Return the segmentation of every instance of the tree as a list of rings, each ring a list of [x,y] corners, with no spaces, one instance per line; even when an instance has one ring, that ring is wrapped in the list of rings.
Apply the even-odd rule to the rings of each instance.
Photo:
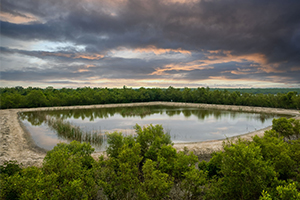
[[[173,185],[172,179],[168,174],[164,173],[159,170],[156,169],[157,163],[154,161],[147,159],[143,167],[144,182],[141,185],[141,189],[139,192],[139,199],[148,199],[159,200],[167,197]]]
[[[39,107],[46,106],[47,102],[46,98],[42,91],[40,90],[33,90],[27,95],[26,100],[28,107]]]
[[[128,144],[124,144],[120,149],[116,157],[111,157],[105,161],[103,157],[99,158],[98,169],[98,177],[97,181],[99,186],[103,187],[105,193],[109,199],[130,199],[134,197],[137,193],[140,188],[139,175],[140,175],[139,170],[139,164],[142,158],[141,159],[140,153],[141,149],[139,144],[135,143],[131,148]]]
[[[270,136],[269,132],[267,132],[264,137],[261,138],[257,136],[254,136],[253,139],[254,145],[260,147],[263,158],[266,161],[271,165],[273,166],[275,170],[279,173],[279,178],[282,179],[286,180],[288,178],[292,178],[294,175],[295,171],[294,171],[296,164],[294,160],[292,158],[293,155],[290,148],[291,145],[285,142],[284,141],[282,137],[279,138]]]
[[[151,123],[148,127],[143,127],[143,128],[136,124],[135,128],[137,134],[136,138],[136,142],[140,144],[141,146],[141,156],[144,157],[143,160],[144,162],[146,159],[150,159],[154,161],[158,161],[157,160],[158,153],[162,146],[172,144],[170,135],[166,133],[164,133],[163,129],[164,128],[160,125],[153,126]]]
[[[215,195],[214,198],[218,197],[224,199],[258,199],[260,195],[263,190],[267,189],[268,185],[273,181],[276,176],[276,173],[274,169],[268,162],[264,161],[262,156],[260,147],[257,146],[252,143],[248,144],[240,140],[235,144],[231,143],[224,146],[224,152],[222,156],[222,160],[221,169],[220,173],[222,173],[223,177],[218,179],[217,184],[211,187],[211,191],[210,195]]]
[[[287,119],[284,117],[282,117],[278,119],[273,119],[272,124],[273,122],[272,129],[273,130],[280,134],[280,136],[286,137],[286,138],[290,139],[294,136],[298,138],[300,137],[300,120],[296,120],[292,118],[291,119]]]
[[[43,166],[42,170],[44,175],[49,176],[55,176],[56,178],[55,184],[58,189],[54,189],[55,194],[60,197],[64,197],[64,199],[72,199],[76,198],[81,199],[85,199],[94,197],[97,193],[97,189],[96,184],[93,177],[93,171],[92,167],[95,161],[91,156],[91,154],[94,150],[90,144],[84,143],[80,144],[78,141],[74,141],[69,144],[60,143],[52,150],[47,152],[47,154],[44,159]]]

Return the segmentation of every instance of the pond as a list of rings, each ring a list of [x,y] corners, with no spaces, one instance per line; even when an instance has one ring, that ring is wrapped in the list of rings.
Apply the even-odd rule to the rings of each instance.
[[[235,111],[215,110],[208,110],[196,108],[163,106],[140,106],[138,107],[125,107],[92,109],[62,110],[49,111],[29,112],[20,113],[20,119],[30,133],[33,139],[37,145],[47,150],[51,150],[57,143],[62,142],[68,143],[73,140],[85,141],[90,142],[97,151],[105,150],[107,145],[105,138],[106,133],[110,133],[116,131],[121,132],[125,135],[134,135],[135,131],[133,127],[137,124],[141,126],[161,124],[166,132],[170,134],[171,138],[174,143],[183,143],[205,141],[210,140],[223,139],[247,133],[264,128],[272,124],[272,119],[282,117],[281,115],[260,113],[239,112]]]

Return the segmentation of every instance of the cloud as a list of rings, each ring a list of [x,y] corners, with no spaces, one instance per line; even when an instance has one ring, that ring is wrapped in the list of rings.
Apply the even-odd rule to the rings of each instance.
[[[27,0],[17,1],[1,0],[1,37],[5,40],[1,49],[1,54],[8,55],[0,57],[5,66],[1,72],[1,78],[12,81],[21,79],[30,81],[34,73],[37,80],[46,79],[50,81],[57,78],[77,80],[93,78],[104,79],[135,80],[169,80],[170,84],[175,80],[185,80],[182,84],[188,84],[187,80],[199,81],[219,78],[229,80],[253,80],[296,84],[300,84],[300,16],[299,10],[300,4],[299,0],[272,0],[263,1],[253,0],[243,1],[233,0],[211,1],[197,0],[192,1],[180,0],[170,0],[166,1],[152,0],[119,0],[115,1],[105,0],[101,1],[93,0]],[[45,42],[54,44],[65,43],[70,46],[56,47],[51,50],[32,50],[28,44]],[[15,43],[22,42],[24,48],[10,47],[7,38]],[[12,59],[18,56],[24,60],[21,68],[19,60]],[[88,65],[95,66],[88,69]],[[28,45],[26,50],[26,41]]]

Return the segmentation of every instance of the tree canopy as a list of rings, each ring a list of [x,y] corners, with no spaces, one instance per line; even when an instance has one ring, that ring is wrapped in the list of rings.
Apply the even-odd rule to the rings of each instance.
[[[0,93],[1,101],[0,108],[4,109],[11,108],[22,108],[43,107],[62,106],[85,105],[116,103],[151,102],[149,101],[167,101],[180,102],[199,103],[218,104],[235,105],[254,106],[280,108],[293,109],[300,109],[300,100],[299,89],[278,89],[274,90],[270,89],[213,89],[201,87],[192,89],[190,88],[179,89],[179,88],[170,87],[166,89],[156,88],[143,88],[135,89],[124,87],[122,89],[112,88],[92,88],[88,87],[73,89],[68,88],[56,89],[52,87],[48,87],[45,89],[28,87],[27,89],[21,87],[9,88],[0,88]],[[275,90],[279,93],[274,94]]]

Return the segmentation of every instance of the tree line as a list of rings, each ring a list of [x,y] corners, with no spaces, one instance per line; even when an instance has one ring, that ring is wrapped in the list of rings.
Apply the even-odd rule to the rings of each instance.
[[[187,150],[177,152],[172,143],[168,134],[164,132],[161,125],[142,127],[135,125],[136,136],[125,136],[121,133],[117,132],[108,135],[108,142],[109,146],[106,151],[107,157],[101,156],[95,161],[90,154],[95,150],[88,144],[74,141],[69,144],[59,143],[53,150],[48,151],[41,168],[35,167],[24,168],[15,161],[9,161],[0,166],[0,199],[7,199],[128,199],[140,199],[144,200],[157,199],[219,199],[232,200],[239,199],[250,200],[254,199],[267,200],[275,199],[286,200],[300,200],[300,120],[281,118],[273,120],[272,130],[266,131],[263,137],[254,136],[252,141],[238,140],[234,142],[229,140],[224,143],[224,151],[215,152],[209,162],[203,161],[199,162],[197,156]]]
[[[233,105],[254,106],[293,109],[300,109],[300,95],[292,89],[286,93],[269,94],[244,92],[243,90],[239,91],[210,89],[209,87],[204,88],[204,87],[193,89],[187,87],[183,89],[170,87],[166,89],[158,88],[143,88],[135,89],[124,87],[120,89],[116,88],[93,88],[87,87],[74,89],[68,88],[56,89],[52,87],[48,87],[44,89],[28,87],[28,88],[19,87],[9,88],[0,88],[1,106],[0,104],[0,109],[17,108],[47,107],[58,106],[89,105],[98,104],[125,103],[159,101],[169,101],[178,102],[199,103]]]
[[[283,93],[287,93],[291,91],[297,92],[299,95],[300,91],[300,88],[211,88],[211,90],[228,90],[230,92],[238,91],[239,92],[244,93],[261,94],[259,93],[266,94],[274,94]]]

